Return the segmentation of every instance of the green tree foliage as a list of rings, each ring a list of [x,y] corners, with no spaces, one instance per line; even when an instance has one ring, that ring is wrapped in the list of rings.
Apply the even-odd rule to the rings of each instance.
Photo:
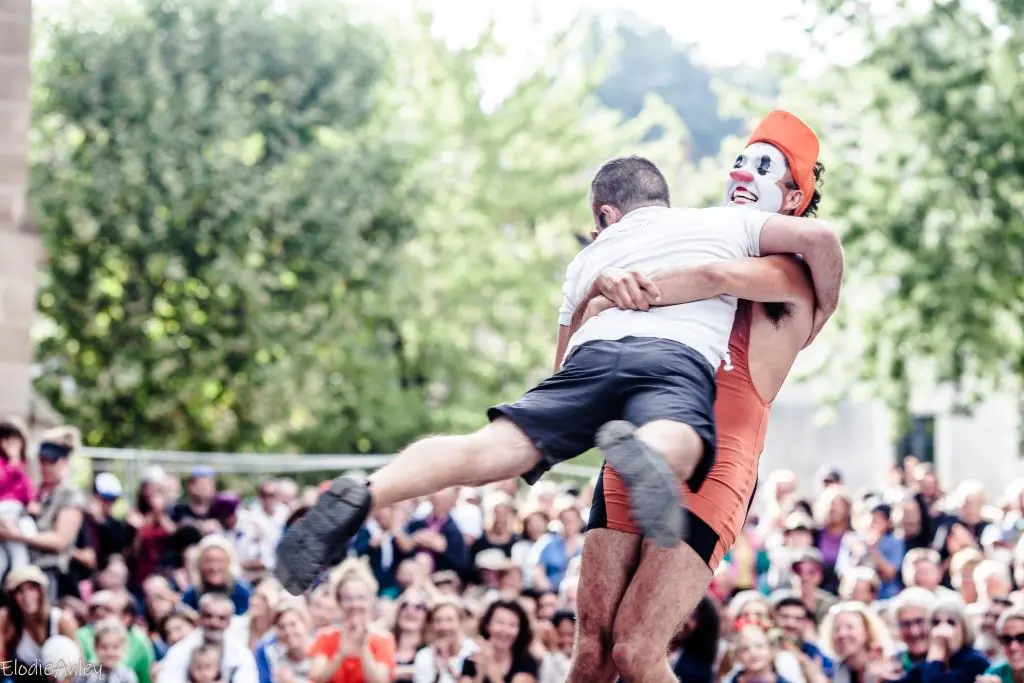
[[[387,57],[383,41],[322,6],[281,10],[279,3],[244,0],[150,0],[131,6],[108,5],[109,22],[63,21],[44,36],[47,50],[38,66],[32,196],[50,257],[39,308],[50,324],[38,353],[51,372],[39,383],[63,413],[81,427],[89,444],[156,445],[198,449],[259,446],[280,422],[294,418],[277,397],[288,377],[290,358],[316,354],[324,328],[332,331],[337,348],[366,348],[350,292],[379,288],[392,271],[392,254],[414,229],[403,147],[380,121],[379,83],[386,73]],[[73,378],[75,391],[60,393],[59,376]]]
[[[860,36],[866,56],[851,68],[835,68],[817,88],[791,82],[785,91],[806,93],[790,100],[815,121],[822,135],[827,168],[823,214],[844,224],[850,269],[846,299],[853,307],[867,352],[861,376],[886,388],[890,399],[905,407],[911,381],[922,371],[936,381],[953,383],[963,400],[970,401],[1000,379],[1024,377],[1024,224],[1021,199],[1024,194],[1024,135],[1020,126],[1019,103],[1024,96],[1020,57],[1024,52],[1024,2],[972,3],[953,1],[889,5],[883,14],[870,3],[827,0],[821,3],[834,21],[845,22],[844,34]]]
[[[395,49],[313,0],[290,12],[244,0],[153,2],[98,29],[72,22],[54,28],[39,75],[33,196],[52,257],[40,308],[50,323],[39,356],[52,369],[39,384],[69,418],[80,424],[90,443],[176,448],[388,452],[429,430],[479,427],[487,404],[513,398],[551,365],[563,267],[578,248],[572,234],[588,230],[587,183],[598,163],[622,151],[653,151],[656,159],[671,159],[683,130],[657,102],[627,125],[589,96],[599,70],[582,60],[575,30],[556,43],[540,67],[497,104],[487,104],[478,69],[498,52],[488,35],[468,50],[451,51],[429,37],[427,26],[404,27],[388,35]],[[656,151],[636,145],[655,124],[670,132]],[[75,380],[74,393],[58,390],[62,375]]]

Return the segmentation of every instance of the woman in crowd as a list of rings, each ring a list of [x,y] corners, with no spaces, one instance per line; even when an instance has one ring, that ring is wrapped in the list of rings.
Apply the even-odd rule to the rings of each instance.
[[[987,659],[970,645],[974,642],[974,629],[966,620],[963,603],[958,600],[945,598],[938,601],[933,607],[930,617],[930,641],[926,660],[914,666],[902,680],[908,683],[924,683],[934,681],[945,683],[972,683],[976,677],[986,671],[989,665]]]
[[[764,633],[775,627],[771,608],[766,597],[756,591],[744,591],[735,595],[728,607],[728,618],[726,625],[734,639],[737,627],[750,624],[758,626]],[[806,683],[799,661],[791,652],[781,650],[774,654],[774,667],[789,683]],[[727,651],[719,667],[721,673],[736,674],[738,665],[735,659],[735,650]]]
[[[395,639],[390,633],[376,630],[372,624],[373,605],[379,588],[368,565],[359,560],[345,560],[333,575],[337,599],[341,609],[341,626],[324,629],[318,634],[309,651],[311,662],[309,679],[314,683],[341,683],[362,680],[366,683],[389,683],[395,676]]]
[[[165,617],[172,612],[179,601],[179,598],[165,578],[158,576],[152,576],[142,585],[143,599],[143,611],[146,627],[154,646],[155,653],[158,660],[162,658],[169,646],[159,636],[159,626]]]
[[[86,496],[71,481],[69,459],[80,443],[79,432],[73,428],[63,427],[45,434],[38,450],[41,484],[37,494],[38,502],[29,509],[35,515],[37,532],[26,534],[16,522],[0,521],[0,540],[24,543],[29,548],[31,562],[44,570],[49,579],[49,597],[54,603],[59,597],[78,594],[77,579],[70,574],[72,555],[83,524],[88,503]]]
[[[835,566],[844,538],[852,529],[852,501],[845,489],[835,486],[825,490],[815,505],[815,520],[818,526],[815,541],[815,545],[821,554],[825,570],[825,579],[822,585],[823,589],[833,592],[838,588],[838,577],[835,573]]]
[[[550,538],[538,555],[537,563],[541,568],[549,586],[557,588],[565,576],[568,565],[571,560],[581,555],[583,543],[583,531],[584,523],[580,510],[576,507],[563,501],[557,508],[557,517],[560,527],[557,533],[551,534]]]
[[[158,633],[165,646],[165,651],[185,638],[196,629],[198,622],[198,614],[188,606],[177,605],[173,610],[162,618],[158,627]]]
[[[24,533],[31,533],[36,526],[26,511],[36,496],[34,486],[27,471],[27,432],[18,420],[5,419],[0,422],[0,519],[4,520]],[[28,550],[24,543],[12,540],[0,545],[0,581],[11,570],[28,564],[29,558]]]
[[[479,644],[481,649],[464,663],[459,681],[463,683],[536,683],[539,672],[539,663],[529,651],[533,638],[528,616],[522,606],[517,601],[499,600],[491,603],[480,619],[479,632],[482,640]]]
[[[863,604],[854,602],[838,603],[832,608],[821,626],[821,639],[823,647],[836,663],[833,679],[834,683],[865,683],[869,681],[892,680],[899,677],[896,673],[898,665],[891,656],[891,644],[888,632],[883,622]]]
[[[301,597],[280,601],[274,611],[273,624],[276,638],[266,640],[257,647],[255,654],[260,683],[303,683],[309,679],[311,662],[308,653],[313,640],[310,616]]]
[[[1000,618],[997,627],[998,638],[1006,658],[1004,662],[997,663],[987,670],[983,676],[977,679],[977,683],[1024,683],[1024,607],[1016,606],[1007,609]]]
[[[734,655],[736,661],[740,669],[724,680],[728,683],[789,683],[786,679],[777,674],[774,664],[775,652],[765,632],[760,626],[753,624],[747,624],[740,627],[735,636]]]
[[[141,482],[136,499],[136,507],[126,515],[126,521],[134,530],[134,536],[127,554],[130,561],[130,582],[135,586],[141,585],[168,564],[172,536],[175,532],[176,526],[170,518],[168,500],[162,480],[151,478]]]
[[[428,616],[428,602],[426,594],[417,588],[413,588],[404,592],[397,602],[394,624],[392,631],[396,644],[397,679],[394,683],[406,683],[413,680],[414,670],[414,662],[417,652],[427,644],[426,636]]]
[[[283,586],[275,579],[267,577],[261,580],[253,590],[248,611],[244,618],[244,629],[247,634],[247,641],[250,649],[255,649],[262,639],[269,635],[274,626],[277,605],[283,595]]]
[[[536,544],[546,542],[548,526],[550,519],[547,513],[540,509],[534,508],[524,513],[522,519],[522,534],[520,540],[513,545],[511,557],[514,563],[526,569],[531,558],[531,552]]]
[[[670,647],[673,671],[680,681],[691,681],[695,683],[713,683],[715,664],[718,658],[720,623],[719,608],[712,598],[705,596],[701,601]]]
[[[465,661],[478,650],[477,645],[464,635],[462,627],[462,607],[459,600],[451,598],[441,598],[430,608],[427,621],[429,637],[426,645],[415,655],[413,683],[458,683]]]
[[[203,538],[198,545],[196,556],[197,583],[186,590],[181,602],[197,610],[199,599],[208,592],[218,592],[228,595],[234,604],[236,617],[245,614],[249,607],[251,589],[240,577],[240,569],[237,563],[233,544],[222,536],[216,535],[208,535]]]
[[[309,612],[314,632],[337,624],[340,619],[339,607],[334,593],[330,584],[326,583],[315,588],[309,598]]]
[[[511,497],[501,492],[490,495],[485,501],[486,515],[484,533],[473,545],[471,549],[471,555],[474,560],[479,553],[492,548],[498,549],[506,556],[511,558],[513,548],[520,538],[516,531],[516,512],[514,503]]]
[[[4,586],[7,606],[0,609],[0,661],[13,662],[29,667],[35,667],[39,674],[39,680],[46,680],[39,665],[42,661],[42,649],[45,642],[51,637],[59,635],[75,640],[76,634],[75,623],[58,608],[52,607],[48,595],[49,578],[35,565],[27,565],[9,573]],[[18,683],[29,683],[37,679],[22,677]]]
[[[873,568],[860,566],[852,567],[844,573],[839,588],[839,600],[857,602],[870,606],[877,600],[881,584],[877,573]]]

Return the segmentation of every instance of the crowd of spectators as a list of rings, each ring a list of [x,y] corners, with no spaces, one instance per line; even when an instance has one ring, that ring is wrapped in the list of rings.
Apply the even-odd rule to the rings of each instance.
[[[219,487],[214,470],[196,466],[183,481],[157,468],[148,469],[130,501],[112,472],[96,472],[87,491],[75,487],[68,463],[78,444],[74,429],[55,430],[33,449],[39,475],[29,477],[26,434],[16,422],[0,422],[0,566],[4,588],[0,619],[0,681],[137,683],[234,682],[563,683],[567,677],[575,630],[579,569],[593,487],[545,481],[528,489],[511,480],[481,489],[449,489],[426,499],[375,511],[352,544],[349,557],[306,597],[292,597],[271,577],[280,535],[314,503],[321,490],[284,479],[260,480],[251,501]],[[907,462],[896,468],[883,491],[849,491],[838,470],[823,471],[815,491],[800,491],[793,473],[777,471],[768,475],[762,496],[696,612],[683,622],[667,656],[681,681],[787,682],[791,683],[905,681],[964,683],[1024,682],[1024,486],[1015,486],[991,505],[982,487],[967,481],[946,494],[928,463]]]

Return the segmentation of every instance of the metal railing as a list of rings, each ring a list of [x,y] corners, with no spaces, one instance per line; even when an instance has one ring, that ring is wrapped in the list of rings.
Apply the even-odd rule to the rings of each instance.
[[[352,470],[373,471],[388,463],[394,456],[383,454],[331,454],[319,455],[228,453],[201,453],[136,449],[82,448],[78,454],[91,462],[93,470],[115,471],[129,494],[135,491],[146,469],[155,465],[172,474],[186,473],[198,466],[210,466],[219,474],[226,474],[267,476],[274,475],[286,476],[307,473],[339,473]],[[553,472],[564,477],[588,479],[597,475],[598,471],[596,467],[564,463],[555,467]]]

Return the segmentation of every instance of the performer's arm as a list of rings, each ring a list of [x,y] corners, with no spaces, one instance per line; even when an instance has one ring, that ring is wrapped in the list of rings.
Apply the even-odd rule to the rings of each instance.
[[[837,308],[844,266],[843,250],[838,236],[829,224],[821,220],[773,214],[764,224],[760,234],[759,243],[761,255],[778,254],[800,254],[811,271],[816,301],[812,339],[821,329]]]
[[[648,276],[660,294],[657,305],[662,306],[679,304],[702,300],[722,295],[727,295],[750,301],[773,303],[804,303],[813,297],[812,286],[806,265],[796,257],[777,255],[761,258],[749,258],[714,262],[702,265],[667,269],[656,271]]]

